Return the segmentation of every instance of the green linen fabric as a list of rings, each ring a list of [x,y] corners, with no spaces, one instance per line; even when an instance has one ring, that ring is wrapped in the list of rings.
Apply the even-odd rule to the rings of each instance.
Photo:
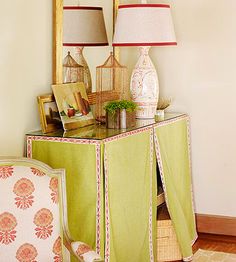
[[[187,261],[192,255],[192,243],[197,237],[194,212],[193,207],[192,189],[189,146],[188,141],[188,121],[186,117],[164,125],[157,126],[154,128],[155,132],[155,137],[157,157],[159,167],[165,188],[165,192],[166,200],[171,219],[176,232],[177,237],[183,257]]]
[[[156,262],[156,196],[157,192],[156,173],[156,154],[165,189],[165,194],[169,212],[174,226],[183,256],[187,260],[192,254],[192,241],[197,237],[192,199],[192,188],[188,138],[188,121],[185,117],[168,122],[121,135],[93,143],[89,140],[85,143],[79,139],[75,139],[71,142],[66,142],[62,139],[55,141],[51,139],[32,139],[32,157],[46,163],[54,168],[65,168],[67,180],[68,219],[70,231],[74,240],[79,240],[87,243],[95,249],[98,244],[96,240],[96,233],[99,226],[100,230],[99,243],[101,257],[105,257],[105,262]],[[98,166],[100,171],[100,200],[99,208],[100,212],[99,225],[96,225],[97,214],[96,210],[97,196],[97,180]],[[78,261],[73,257],[72,262]]]
[[[156,261],[156,239],[156,228],[155,224],[156,218],[156,170],[155,161],[153,161],[153,134],[151,129],[145,131],[116,139],[108,142],[104,144],[105,158],[105,190],[107,190],[105,194],[105,203],[108,196],[108,201],[105,205],[106,219],[106,223],[108,227],[106,233],[107,239],[105,247],[105,251],[106,261],[115,262],[141,262]],[[151,218],[151,229],[149,226],[149,218],[150,206],[152,211]]]
[[[54,168],[65,168],[66,172],[67,194],[67,205],[69,230],[74,241],[82,241],[89,244],[95,251],[96,247],[96,202],[97,198],[96,157],[96,145],[92,144],[84,144],[36,140],[32,142],[32,158],[39,160]],[[101,216],[100,221],[100,227],[101,231],[100,238],[101,256],[103,256],[103,241],[104,237],[103,233],[103,190],[102,185],[103,183],[101,175],[101,189],[99,193],[101,198],[100,205]],[[70,261],[78,261],[77,259],[72,257]]]

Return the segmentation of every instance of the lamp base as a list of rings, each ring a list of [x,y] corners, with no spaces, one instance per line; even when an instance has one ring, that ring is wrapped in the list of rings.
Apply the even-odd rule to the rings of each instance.
[[[87,93],[91,93],[92,91],[92,83],[90,70],[86,61],[83,55],[83,48],[85,48],[81,46],[77,46],[76,49],[76,55],[75,59],[78,64],[83,66],[84,68],[84,81],[85,88]]]
[[[148,54],[150,47],[143,46],[139,48],[140,52],[140,56],[136,65],[132,73],[131,80],[130,88],[132,99],[138,106],[136,113],[136,118],[154,118],[156,112],[159,94],[159,90],[158,77],[154,66]]]

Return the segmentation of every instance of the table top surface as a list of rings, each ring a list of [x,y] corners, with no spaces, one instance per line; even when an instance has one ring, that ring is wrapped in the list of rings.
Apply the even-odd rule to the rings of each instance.
[[[56,137],[67,138],[86,139],[101,140],[122,134],[139,129],[145,127],[150,127],[155,124],[161,123],[181,117],[185,115],[187,115],[183,113],[166,113],[165,112],[164,117],[161,117],[155,116],[155,119],[136,119],[136,124],[134,127],[126,129],[109,129],[104,126],[106,125],[100,125],[96,124],[83,127],[75,130],[65,131],[62,129],[60,129],[54,132],[48,133],[44,133],[41,131],[35,131],[29,132],[25,135],[30,136],[28,135],[33,136]]]

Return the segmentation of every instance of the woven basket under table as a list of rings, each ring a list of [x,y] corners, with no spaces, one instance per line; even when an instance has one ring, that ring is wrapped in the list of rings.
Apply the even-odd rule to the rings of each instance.
[[[164,206],[165,207],[160,207],[158,210],[157,223],[157,261],[167,261],[180,260],[183,258],[182,257],[179,246],[173,226],[166,207]]]

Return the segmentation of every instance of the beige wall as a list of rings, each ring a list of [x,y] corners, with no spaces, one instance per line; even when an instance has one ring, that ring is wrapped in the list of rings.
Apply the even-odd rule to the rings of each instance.
[[[223,1],[203,0],[193,1],[176,0],[171,1],[179,46],[175,48],[155,49],[154,59],[159,66],[160,78],[163,94],[173,95],[174,101],[172,110],[185,111],[191,116],[192,149],[194,191],[197,213],[203,213],[236,216],[236,207],[235,203],[236,195],[235,187],[236,183],[236,137],[236,110],[235,106],[236,92],[236,18],[235,14],[236,4],[235,0]]]
[[[51,1],[47,0],[34,1],[30,0],[21,1],[17,0],[9,1],[5,0],[1,3],[0,14],[0,94],[0,155],[22,155],[24,146],[24,135],[26,131],[39,128],[39,120],[36,99],[37,95],[50,92],[51,74],[51,59],[52,31],[51,20],[52,6]]]
[[[223,1],[202,1],[173,0],[160,2],[171,2],[173,16],[178,42],[178,47],[157,47],[151,49],[151,57],[158,70],[162,96],[172,97],[173,103],[170,110],[175,111],[187,112],[191,118],[192,155],[194,191],[197,212],[211,214],[236,216],[236,207],[235,203],[236,192],[235,188],[236,182],[236,141],[235,137],[236,129],[236,111],[235,107],[236,87],[236,20],[235,14],[236,6],[235,0]],[[39,128],[39,120],[36,101],[36,96],[50,91],[51,75],[51,1],[47,0],[36,1],[28,0],[22,1],[14,0],[10,1],[4,0],[0,10],[0,30],[1,34],[0,49],[0,124],[0,155],[23,155],[24,135],[26,131]],[[136,48],[122,48],[122,62],[128,65],[130,70],[134,65],[138,54]]]

